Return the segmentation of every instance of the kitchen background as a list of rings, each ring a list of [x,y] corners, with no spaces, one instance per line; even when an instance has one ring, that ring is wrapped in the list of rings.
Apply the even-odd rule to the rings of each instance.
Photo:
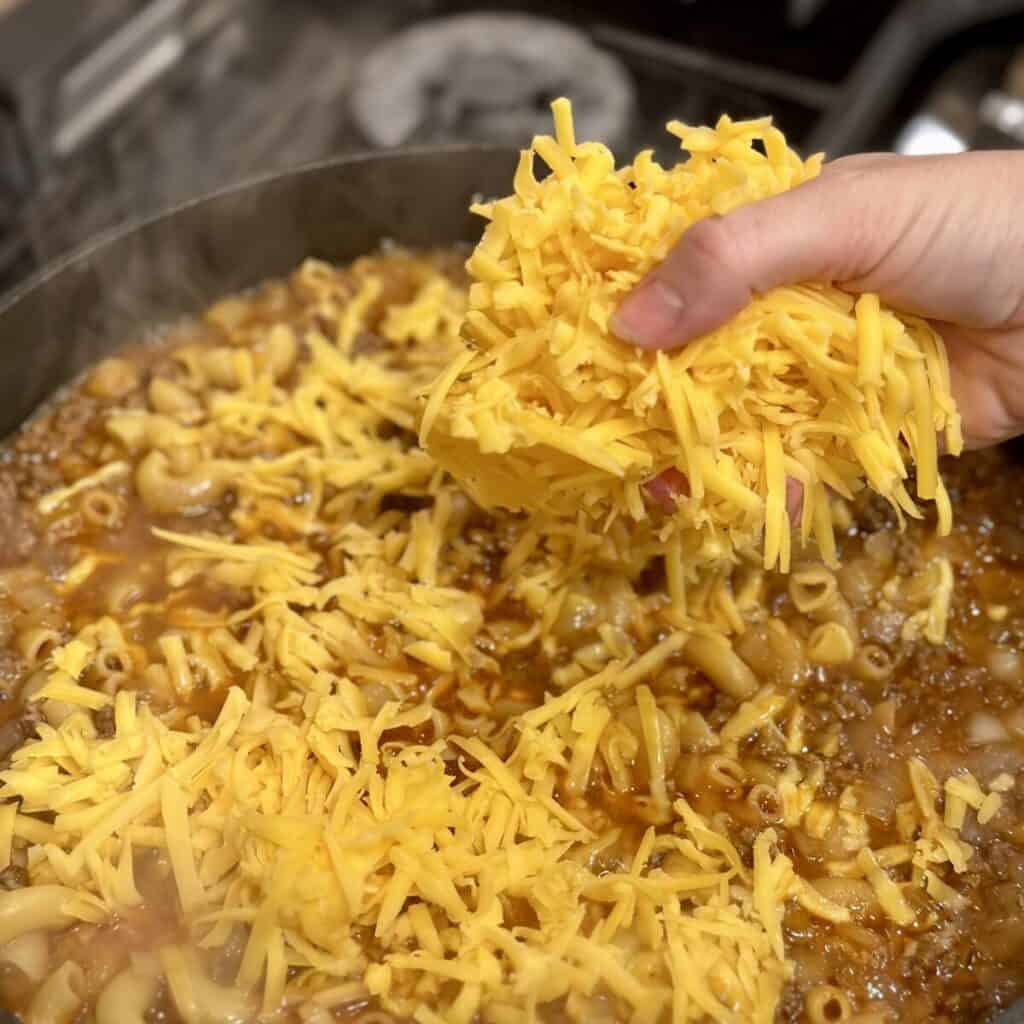
[[[756,0],[665,0],[643,3],[477,3],[441,0],[0,0],[0,292],[44,262],[110,226],[241,179],[343,152],[421,143],[473,140],[521,143],[548,123],[548,99],[563,93],[573,97],[581,136],[602,138],[625,153],[650,144],[670,158],[661,124],[671,116],[704,123],[725,110],[738,117],[770,113],[800,149],[837,155],[873,147],[920,153],[1024,145],[1024,0]]]

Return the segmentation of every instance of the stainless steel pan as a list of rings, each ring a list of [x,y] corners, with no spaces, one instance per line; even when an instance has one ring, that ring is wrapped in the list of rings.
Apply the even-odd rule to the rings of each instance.
[[[0,437],[10,433],[47,397],[86,366],[122,343],[137,340],[225,295],[291,271],[306,255],[342,262],[357,258],[387,239],[411,245],[443,245],[477,238],[481,223],[466,210],[472,196],[505,193],[514,170],[516,153],[506,148],[470,146],[425,149],[338,159],[258,180],[191,202],[170,212],[111,233],[40,272],[0,302],[0,352],[4,361],[0,382]],[[1024,1024],[1023,1001],[999,1018],[998,1024]],[[0,1008],[0,1024],[19,1024],[15,1018]]]

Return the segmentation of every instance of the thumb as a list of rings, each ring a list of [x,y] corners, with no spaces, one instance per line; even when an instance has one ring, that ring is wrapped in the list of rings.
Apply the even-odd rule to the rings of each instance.
[[[878,234],[893,235],[899,228],[890,221],[888,230],[872,210],[872,194],[845,182],[837,181],[827,173],[782,194],[739,208],[727,214],[700,220],[685,232],[663,263],[654,269],[621,304],[611,322],[613,332],[624,340],[645,348],[672,348],[710,332],[739,312],[755,294],[783,284],[808,280],[850,280],[862,276],[877,260]],[[869,224],[876,234],[872,239],[864,229]]]

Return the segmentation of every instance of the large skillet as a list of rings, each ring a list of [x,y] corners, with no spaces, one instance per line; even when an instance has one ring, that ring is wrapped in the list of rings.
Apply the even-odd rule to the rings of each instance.
[[[288,273],[307,255],[344,263],[372,250],[383,240],[422,246],[440,246],[478,238],[481,222],[466,209],[475,193],[491,196],[506,192],[515,166],[515,151],[500,147],[467,146],[423,149],[336,159],[261,179],[190,202],[164,214],[112,232],[47,267],[0,300],[0,438],[15,430],[43,400],[85,367],[124,342],[141,340],[177,318],[196,313],[221,296]],[[1023,1000],[999,1018],[996,1024],[1024,1024]],[[0,1024],[18,1024],[17,1019],[0,1008]]]

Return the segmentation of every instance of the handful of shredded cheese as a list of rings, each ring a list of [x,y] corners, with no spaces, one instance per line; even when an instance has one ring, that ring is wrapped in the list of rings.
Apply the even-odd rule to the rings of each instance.
[[[792,527],[786,507],[786,477],[803,484],[800,540],[813,536],[826,563],[836,562],[829,489],[848,498],[868,483],[902,515],[922,516],[909,484],[911,462],[916,465],[916,499],[936,502],[940,534],[951,528],[951,507],[937,470],[937,433],[943,433],[948,451],[958,454],[963,445],[942,341],[925,321],[881,308],[877,295],[854,296],[820,283],[778,288],[759,296],[731,322],[678,352],[640,351],[612,335],[608,322],[618,304],[694,222],[794,187],[819,173],[820,155],[802,162],[767,118],[737,123],[723,116],[715,128],[667,125],[690,157],[672,168],[661,168],[648,150],[617,171],[611,151],[597,142],[576,144],[569,102],[554,102],[555,137],[539,136],[521,156],[512,196],[472,208],[490,222],[466,266],[473,279],[463,333],[470,343],[436,379],[422,419],[420,439],[482,505],[530,510],[555,519],[650,520],[644,483],[671,468],[684,475],[689,487],[671,518],[651,524],[688,567],[732,562],[736,555],[762,546],[765,568],[789,569]],[[543,181],[534,177],[535,154],[552,169]]]

